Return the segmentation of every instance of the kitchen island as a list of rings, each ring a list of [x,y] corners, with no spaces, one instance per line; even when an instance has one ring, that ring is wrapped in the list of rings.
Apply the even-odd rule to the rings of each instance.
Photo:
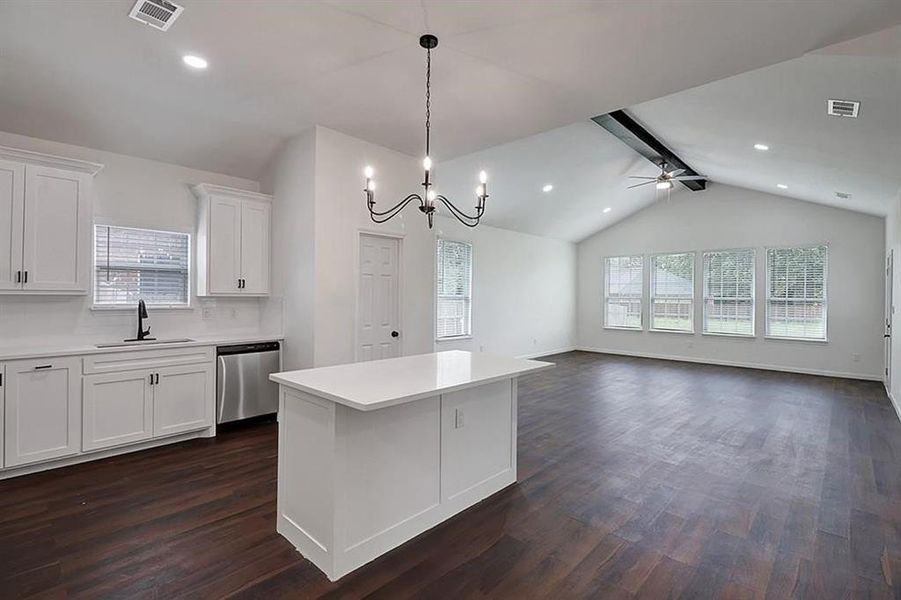
[[[333,581],[350,572],[516,481],[517,376],[554,367],[552,363],[461,351],[451,351],[273,374],[270,378],[280,385],[277,530]]]

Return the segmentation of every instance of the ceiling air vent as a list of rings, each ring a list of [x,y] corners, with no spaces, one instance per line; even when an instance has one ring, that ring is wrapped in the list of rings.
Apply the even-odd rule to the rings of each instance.
[[[835,191],[835,196],[840,199],[850,199],[852,196],[852,194],[847,192]]]
[[[168,30],[183,10],[183,7],[164,0],[137,0],[129,15],[131,18],[160,30],[164,31]]]
[[[827,102],[827,114],[832,116],[843,117],[857,118],[858,116],[860,106],[860,102],[851,100],[829,99]]]

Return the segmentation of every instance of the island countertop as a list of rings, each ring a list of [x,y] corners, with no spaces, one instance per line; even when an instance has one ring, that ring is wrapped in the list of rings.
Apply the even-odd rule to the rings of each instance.
[[[519,359],[483,353],[455,350],[449,351],[271,374],[270,379],[278,384],[315,395],[361,411],[369,411],[430,397],[449,392],[552,368],[555,364],[536,360]]]

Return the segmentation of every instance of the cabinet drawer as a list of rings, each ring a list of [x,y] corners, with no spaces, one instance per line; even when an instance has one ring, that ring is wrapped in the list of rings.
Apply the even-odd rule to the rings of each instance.
[[[213,362],[215,357],[215,348],[210,346],[170,349],[138,350],[90,355],[84,357],[84,374],[92,374],[116,372],[121,371],[150,369],[178,365]]]

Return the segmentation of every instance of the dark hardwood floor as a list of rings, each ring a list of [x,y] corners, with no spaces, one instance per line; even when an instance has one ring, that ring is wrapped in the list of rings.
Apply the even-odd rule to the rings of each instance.
[[[579,353],[554,356],[558,369],[525,378],[520,383],[519,482],[332,585],[275,532],[276,428],[271,424],[256,425],[202,440],[0,482],[0,597],[177,598],[361,598],[573,598],[756,598],[901,598],[901,426],[880,384],[875,383]]]

